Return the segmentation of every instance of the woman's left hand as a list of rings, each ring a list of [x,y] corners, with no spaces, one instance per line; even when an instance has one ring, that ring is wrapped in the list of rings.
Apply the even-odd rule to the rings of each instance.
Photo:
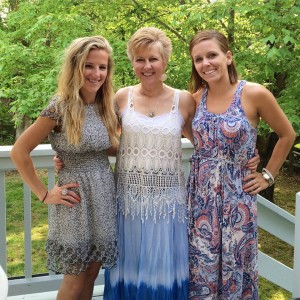
[[[56,171],[60,171],[64,166],[63,162],[61,160],[56,153],[53,159],[55,166],[54,166]]]
[[[246,193],[247,192],[252,195],[258,194],[261,191],[269,187],[269,186],[268,182],[264,179],[261,173],[255,171],[251,171],[253,172],[251,173],[244,178],[244,182],[246,182],[247,183],[243,185],[243,189]]]
[[[256,171],[258,166],[260,162],[260,157],[258,153],[258,151],[259,150],[255,149],[255,156],[249,160],[247,164],[247,168],[252,171]]]

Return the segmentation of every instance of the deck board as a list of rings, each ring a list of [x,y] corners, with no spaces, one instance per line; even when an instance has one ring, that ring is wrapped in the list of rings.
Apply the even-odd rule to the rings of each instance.
[[[50,291],[52,292],[38,293],[25,295],[11,296],[8,297],[7,300],[55,300],[57,295],[57,291]],[[103,294],[104,286],[102,285],[100,286],[96,286],[94,289],[93,297],[92,300],[103,300]]]

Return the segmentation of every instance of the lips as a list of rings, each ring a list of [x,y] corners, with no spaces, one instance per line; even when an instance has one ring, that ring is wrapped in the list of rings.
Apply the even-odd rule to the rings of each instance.
[[[143,75],[148,77],[153,75],[153,73],[142,73]]]
[[[100,81],[101,80],[97,80],[87,79],[90,83],[94,84],[98,84]]]
[[[211,70],[210,70],[203,72],[204,73],[202,74],[209,75],[215,72],[217,70],[215,69]]]

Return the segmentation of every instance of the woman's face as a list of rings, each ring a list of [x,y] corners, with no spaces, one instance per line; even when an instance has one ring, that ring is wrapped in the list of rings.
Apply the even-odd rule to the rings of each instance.
[[[84,77],[84,85],[80,88],[80,93],[86,103],[94,103],[97,92],[101,87],[105,81],[107,76],[108,70],[108,53],[104,50],[96,49],[92,49],[89,53],[86,60],[83,73]]]
[[[132,63],[135,73],[137,77],[142,83],[146,83],[151,84],[160,81],[161,83],[161,77],[164,73],[166,68],[166,64],[161,56],[159,47],[156,45],[152,45],[154,46],[144,48],[139,51],[134,55]]]
[[[227,53],[222,52],[218,42],[213,39],[205,40],[195,45],[192,49],[191,54],[195,68],[200,77],[209,84],[211,82],[217,81],[225,77],[229,77],[228,70],[227,66],[231,64],[232,60],[232,55],[230,51],[227,51]]]

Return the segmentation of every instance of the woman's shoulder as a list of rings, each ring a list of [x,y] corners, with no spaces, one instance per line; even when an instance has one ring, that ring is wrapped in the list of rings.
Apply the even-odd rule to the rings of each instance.
[[[190,92],[189,92],[186,90],[179,90],[180,96],[180,101],[181,101],[189,103],[190,102],[194,102],[194,99]]]
[[[200,89],[196,91],[196,92],[192,94],[192,96],[194,100],[197,105],[197,107],[200,102],[202,98],[202,93],[203,95],[204,88],[200,88]]]
[[[128,95],[130,89],[135,89],[136,86],[125,86],[127,87],[123,87],[118,90],[115,94],[115,98],[116,100],[119,99],[123,99],[123,98],[127,99]]]
[[[189,114],[187,115],[194,115],[195,109],[195,101],[191,93],[185,90],[180,90],[180,109],[182,114],[184,115],[183,111],[184,112]]]
[[[131,86],[127,86],[122,88],[121,88],[115,93],[115,97],[114,97],[117,108],[119,112],[122,112],[125,108],[128,102],[129,88],[130,90]]]
[[[49,118],[51,119],[58,120],[61,116],[61,114],[60,109],[58,104],[59,98],[59,96],[53,96],[49,101],[47,107],[43,109],[41,113],[40,112],[40,116],[44,116]]]
[[[117,91],[115,94],[117,96],[121,96],[125,93],[127,93],[130,87],[128,86],[124,87],[123,87],[118,90]]]
[[[127,100],[128,96],[129,87],[125,87],[121,88],[116,92],[114,97],[116,102],[118,103],[120,102],[124,102],[122,101]]]
[[[250,95],[248,96],[257,96],[265,94],[270,92],[267,88],[260,84],[259,83],[246,81],[244,88],[244,92],[248,94]]]

